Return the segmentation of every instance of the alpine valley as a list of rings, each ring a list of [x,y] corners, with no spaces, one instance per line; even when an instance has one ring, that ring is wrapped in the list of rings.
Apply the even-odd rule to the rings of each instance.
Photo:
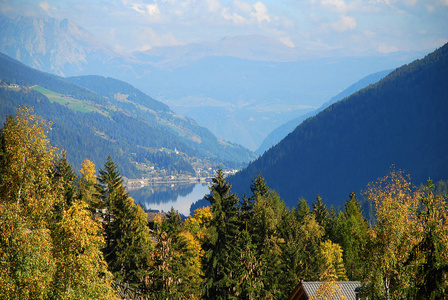
[[[154,169],[158,169],[166,174],[185,174],[196,175],[198,170],[220,165],[227,167],[238,167],[257,157],[252,152],[238,145],[219,140],[207,129],[198,125],[193,120],[174,113],[164,104],[155,100],[127,83],[115,79],[98,76],[87,76],[64,78],[39,71],[26,66],[4,54],[0,54],[0,121],[4,123],[7,116],[12,115],[20,105],[32,106],[37,114],[53,123],[49,135],[53,144],[66,150],[67,159],[79,170],[84,159],[88,158],[98,165],[102,165],[107,156],[111,155],[120,166],[124,176],[136,178]]]
[[[359,195],[366,189],[367,184],[388,173],[391,167],[399,169],[410,175],[413,183],[418,186],[431,178],[434,182],[448,178],[448,119],[446,115],[448,111],[448,44],[421,59],[396,69],[378,83],[369,86],[331,105],[313,117],[308,118],[278,144],[270,149],[246,168],[230,179],[233,185],[233,190],[240,195],[248,191],[251,179],[256,177],[259,172],[266,180],[270,188],[276,190],[289,207],[295,207],[301,196],[310,201],[319,196],[329,205],[341,207],[348,198],[351,191]]]
[[[216,41],[206,41],[177,46],[155,47],[149,50],[126,53],[119,53],[88,31],[67,19],[61,20],[48,17],[18,17],[13,19],[0,15],[0,52],[38,70],[62,76],[98,75],[115,78],[127,82],[147,94],[167,104],[174,112],[193,119],[200,125],[207,128],[220,139],[239,144],[253,151],[259,147],[268,134],[286,122],[314,110],[349,86],[366,76],[381,71],[395,68],[423,56],[425,53],[399,52],[383,54],[367,53],[361,57],[349,57],[339,54],[329,57],[317,52],[311,57],[272,38],[261,35],[228,36]]]

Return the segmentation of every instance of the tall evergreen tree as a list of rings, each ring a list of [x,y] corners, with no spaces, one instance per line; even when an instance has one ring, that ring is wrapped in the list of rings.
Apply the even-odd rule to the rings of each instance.
[[[350,194],[350,198],[345,205],[345,212],[340,212],[334,223],[333,237],[335,242],[342,246],[343,251],[344,263],[347,271],[347,275],[350,280],[362,280],[362,275],[363,255],[369,234],[370,229],[366,220],[363,216],[361,207],[356,196],[353,192]]]
[[[279,228],[279,236],[284,242],[280,244],[281,248],[281,264],[282,272],[279,280],[282,284],[282,291],[284,291],[283,298],[286,298],[293,290],[302,277],[300,277],[302,268],[301,254],[302,250],[302,243],[299,228],[300,224],[295,215],[296,211],[294,208],[292,211],[286,210],[282,215],[282,219]]]
[[[76,191],[75,182],[77,178],[76,174],[66,158],[66,151],[62,151],[62,157],[56,163],[54,170],[53,180],[57,183],[62,185],[61,188],[64,192],[64,199],[67,205],[70,206],[74,200]]]
[[[317,196],[315,201],[312,205],[313,211],[313,213],[315,216],[316,221],[323,227],[326,228],[328,221],[329,214],[325,204],[320,196]]]
[[[281,255],[279,227],[281,222],[282,215],[286,208],[284,204],[280,199],[279,195],[269,189],[264,179],[259,175],[252,181],[251,189],[253,193],[252,198],[254,199],[253,212],[253,216],[250,225],[249,230],[251,234],[253,243],[257,252],[257,256],[261,264],[259,272],[262,281],[264,285],[263,292],[260,297],[269,299],[278,297],[280,292],[280,285],[279,280],[281,272]]]
[[[98,189],[107,209],[105,221],[106,237],[106,245],[103,250],[110,269],[116,278],[131,284],[138,285],[143,285],[144,271],[148,269],[150,260],[151,250],[151,238],[147,224],[147,217],[142,208],[135,204],[133,199],[129,197],[123,185],[121,176],[116,165],[109,156],[105,164],[104,170],[100,170]]]
[[[306,199],[302,197],[303,198],[300,198],[296,208],[294,208],[294,214],[296,218],[299,223],[302,223],[307,215],[310,213],[310,208],[308,204]]]
[[[157,296],[157,299],[195,299],[201,296],[201,272],[199,260],[200,253],[196,253],[200,245],[193,240],[193,236],[190,233],[183,230],[180,215],[172,208],[167,215],[167,219],[161,223],[157,234],[157,241],[154,252],[154,263],[151,273],[151,283],[152,296]]]
[[[178,214],[172,209],[168,214],[168,219],[163,221],[160,218],[157,235],[157,240],[153,254],[153,266],[151,267],[148,287],[150,291],[150,299],[181,299],[184,291],[181,287],[186,284],[182,275],[183,268],[179,251],[179,235],[181,231],[180,218]]]
[[[56,163],[54,167],[52,179],[53,179],[54,188],[64,195],[60,197],[55,201],[53,211],[54,224],[58,223],[62,217],[64,211],[68,210],[73,203],[76,195],[76,188],[75,181],[77,177],[72,167],[68,162],[66,158],[66,154],[64,150],[62,157]]]
[[[318,256],[320,244],[325,234],[325,230],[316,220],[314,214],[308,214],[303,221],[299,226],[300,242],[302,246],[299,259],[301,268],[298,277],[302,279],[302,280],[313,281],[319,280],[318,272],[319,262]]]
[[[99,170],[99,173],[97,189],[101,198],[103,202],[104,207],[111,207],[111,200],[113,193],[117,191],[117,189],[123,185],[122,177],[118,169],[118,167],[113,161],[109,154],[105,163],[104,168]]]
[[[209,243],[205,245],[206,256],[206,260],[204,273],[206,278],[205,287],[205,298],[210,299],[227,299],[235,294],[235,288],[238,283],[235,272],[238,267],[238,261],[235,257],[239,251],[234,247],[238,246],[238,238],[240,225],[238,221],[238,211],[237,204],[239,200],[236,196],[230,192],[231,186],[225,178],[222,169],[218,169],[216,175],[212,180],[212,184],[210,188],[211,194],[205,197],[211,204],[211,208],[213,216],[211,223],[211,238]]]

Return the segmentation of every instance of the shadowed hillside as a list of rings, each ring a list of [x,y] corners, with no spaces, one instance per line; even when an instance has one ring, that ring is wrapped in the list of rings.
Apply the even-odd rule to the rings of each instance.
[[[448,87],[448,43],[441,48],[421,59],[397,69],[378,83],[362,90],[347,98],[330,106],[316,116],[305,121],[276,146],[272,148],[242,171],[230,179],[233,184],[233,190],[241,195],[249,185],[251,180],[260,172],[266,179],[270,187],[278,191],[289,207],[296,205],[299,196],[311,200],[319,194],[327,203],[341,205],[351,191],[359,192],[364,189],[367,183],[385,175],[393,164],[411,175],[413,183],[420,184],[430,177],[435,180],[448,178]]]

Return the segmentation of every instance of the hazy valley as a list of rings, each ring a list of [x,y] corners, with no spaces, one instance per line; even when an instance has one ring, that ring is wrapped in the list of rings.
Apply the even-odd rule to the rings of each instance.
[[[303,300],[330,299],[446,299],[448,294],[448,42],[446,28],[448,4],[441,1],[253,1],[87,1],[0,1],[0,298],[13,300],[56,299],[280,299]]]

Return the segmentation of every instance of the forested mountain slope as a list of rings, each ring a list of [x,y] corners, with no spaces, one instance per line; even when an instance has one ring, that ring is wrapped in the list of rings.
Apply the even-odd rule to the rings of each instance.
[[[289,121],[277,128],[273,131],[264,139],[262,144],[255,152],[256,154],[261,155],[267,150],[278,143],[290,133],[299,125],[305,120],[310,117],[314,116],[328,107],[332,104],[337,102],[347,97],[361,89],[366,87],[371,84],[375,83],[389,74],[393,70],[385,70],[367,76],[358,81],[347,88],[326,102],[319,108]]]
[[[144,92],[168,104],[175,112],[193,119],[200,125],[207,128],[218,138],[236,143],[255,151],[267,135],[288,120],[313,110],[358,79],[380,70],[391,69],[421,57],[423,53],[399,52],[363,57],[330,57],[318,55],[311,59],[305,59],[300,51],[301,47],[290,48],[278,40],[259,35],[230,36],[217,41],[200,41],[192,44],[153,48],[144,52],[120,53],[101,41],[103,37],[94,35],[84,28],[67,19],[61,20],[50,17],[23,16],[12,19],[0,13],[0,52],[14,58],[31,67],[65,77],[85,75],[99,75],[115,78],[129,83]]]
[[[0,120],[3,124],[7,115],[13,115],[18,106],[24,104],[35,107],[35,112],[54,123],[50,136],[54,144],[67,150],[67,158],[78,170],[83,159],[88,157],[100,166],[109,153],[120,164],[126,176],[134,177],[142,174],[136,168],[136,162],[143,163],[150,162],[168,170],[193,173],[191,163],[197,159],[232,165],[238,165],[254,158],[254,154],[240,146],[220,141],[206,129],[197,125],[193,120],[175,114],[164,104],[155,100],[128,84],[114,79],[97,76],[78,77],[66,79],[32,69],[0,53],[0,107]]]
[[[265,177],[270,187],[276,190],[289,206],[296,206],[298,199],[302,196],[310,200],[319,195],[329,204],[341,205],[351,191],[359,192],[365,188],[367,183],[385,175],[392,165],[411,175],[412,180],[416,185],[424,182],[430,177],[435,180],[448,178],[448,43],[424,58],[398,68],[378,83],[368,87],[343,100],[332,105],[314,117],[305,121],[283,140],[243,170],[230,179],[233,184],[233,190],[241,194],[246,191],[251,179],[259,172]]]

